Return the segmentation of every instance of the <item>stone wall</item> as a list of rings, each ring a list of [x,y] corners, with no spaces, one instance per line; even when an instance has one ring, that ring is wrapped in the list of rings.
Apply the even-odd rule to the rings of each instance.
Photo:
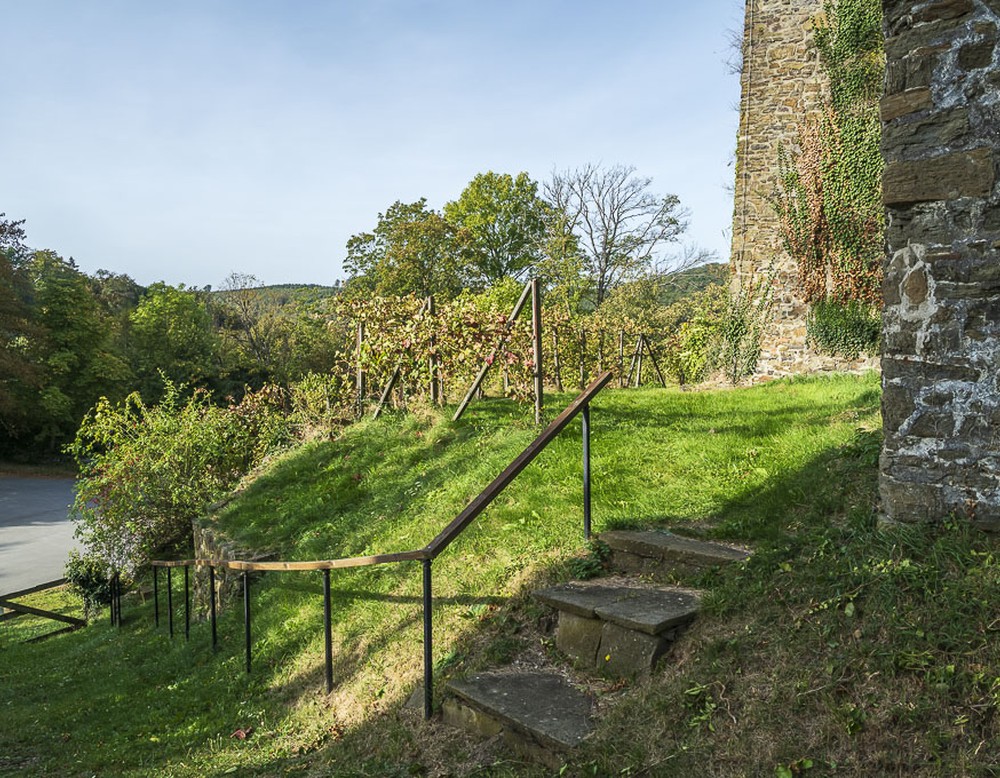
[[[737,147],[732,252],[733,284],[737,285],[773,274],[774,298],[773,320],[765,335],[760,372],[774,375],[818,370],[875,367],[875,359],[852,362],[820,356],[806,346],[806,306],[797,291],[797,270],[794,262],[782,248],[778,218],[768,198],[776,187],[778,148],[794,149],[797,145],[797,129],[804,116],[818,112],[822,105],[824,88],[818,55],[810,48],[810,35],[823,6],[822,0],[747,0],[745,13],[744,56],[741,80],[741,116]]]
[[[249,560],[256,557],[238,546],[220,533],[212,526],[210,520],[194,520],[192,526],[195,558],[224,561],[241,560]],[[235,596],[242,594],[240,573],[216,567],[215,576],[217,607],[220,611],[230,603]],[[209,594],[210,576],[207,568],[196,568],[193,572],[193,611],[199,618],[206,618],[209,612]]]
[[[1000,0],[884,0],[888,65],[883,113],[884,194],[888,216],[882,368],[885,437],[880,484],[883,507],[889,519],[936,520],[954,513],[989,528],[1000,528],[1000,196]]]

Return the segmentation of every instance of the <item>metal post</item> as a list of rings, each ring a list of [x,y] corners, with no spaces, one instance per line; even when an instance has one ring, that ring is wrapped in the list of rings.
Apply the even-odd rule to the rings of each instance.
[[[189,640],[190,628],[190,607],[189,584],[189,566],[184,564],[184,597],[185,619],[185,640]]]
[[[113,573],[109,580],[109,584],[110,602],[109,606],[110,624],[115,627],[116,623],[116,596],[115,591],[116,573]]]
[[[424,669],[424,720],[429,720],[432,715],[433,681],[432,648],[432,622],[431,609],[432,603],[431,560],[426,558],[422,561],[423,571],[423,627],[424,633],[423,637]]]
[[[584,532],[585,538],[589,540],[591,536],[591,479],[590,456],[590,413],[589,402],[582,407],[582,434],[583,456],[583,498]]]
[[[210,606],[210,614],[212,638],[212,646],[213,652],[217,647],[217,635],[216,612],[216,588],[214,567],[210,565],[209,570]]]
[[[116,623],[119,628],[122,626],[122,609],[121,605],[122,597],[122,589],[120,573],[116,573]]]
[[[167,598],[168,620],[169,635],[172,639],[174,635],[173,618],[172,595],[172,568],[167,566]]]
[[[325,657],[326,687],[328,693],[332,692],[333,686],[333,666],[331,611],[331,601],[330,570],[323,570],[324,576],[324,611]]]
[[[248,571],[242,572],[243,584],[244,607],[245,637],[246,673],[251,673],[251,622],[250,603],[249,582]]]
[[[532,324],[533,353],[534,367],[535,419],[536,424],[541,424],[543,405],[543,380],[542,347],[541,293],[539,280],[535,278],[531,282]]]
[[[154,618],[155,626],[158,627],[160,622],[159,617],[158,582],[158,568],[153,565],[153,581],[154,603]]]

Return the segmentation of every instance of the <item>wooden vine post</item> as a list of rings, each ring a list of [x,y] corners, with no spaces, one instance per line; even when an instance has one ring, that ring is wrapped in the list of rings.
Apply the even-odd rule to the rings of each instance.
[[[542,419],[543,403],[543,379],[542,346],[541,294],[539,281],[536,277],[531,283],[532,331],[534,370],[535,416],[535,423],[540,424]]]
[[[357,402],[357,415],[360,417],[364,415],[364,411],[365,399],[367,394],[366,375],[362,363],[362,349],[365,337],[365,327],[364,322],[359,322],[357,329],[356,358],[356,380]]]
[[[624,330],[620,330],[618,336],[618,362],[619,388],[624,388],[626,384],[626,379],[624,371],[624,353],[625,335]]]
[[[429,362],[430,384],[430,396],[432,404],[441,404],[442,400],[441,389],[439,378],[440,369],[436,346],[436,338],[432,335],[430,339],[430,353]],[[431,294],[426,301],[426,310],[431,320],[435,319],[436,311],[434,298]]]

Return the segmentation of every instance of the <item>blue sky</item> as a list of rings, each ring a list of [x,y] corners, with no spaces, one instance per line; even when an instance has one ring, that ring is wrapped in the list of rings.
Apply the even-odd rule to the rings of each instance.
[[[476,172],[526,172],[540,182],[558,170],[592,163],[632,165],[653,180],[653,192],[677,194],[692,216],[685,240],[728,257],[733,153],[737,128],[738,78],[727,69],[729,31],[742,28],[743,0],[531,0],[364,0],[330,2],[235,0],[161,3],[102,0],[35,0],[6,4],[0,62],[5,78],[0,126],[0,212],[26,221],[30,245],[73,257],[87,273],[101,268],[131,274],[137,281],[219,285],[231,271],[250,272],[266,283],[330,283],[341,277],[347,237],[370,228],[391,202],[425,197],[435,209],[458,196]]]

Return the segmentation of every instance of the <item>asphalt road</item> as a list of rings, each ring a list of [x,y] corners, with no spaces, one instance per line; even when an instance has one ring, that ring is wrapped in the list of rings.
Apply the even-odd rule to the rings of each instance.
[[[62,577],[67,555],[70,549],[78,547],[73,535],[74,526],[69,518],[69,507],[73,500],[73,480],[69,478],[38,478],[0,475],[0,594],[5,594]]]

